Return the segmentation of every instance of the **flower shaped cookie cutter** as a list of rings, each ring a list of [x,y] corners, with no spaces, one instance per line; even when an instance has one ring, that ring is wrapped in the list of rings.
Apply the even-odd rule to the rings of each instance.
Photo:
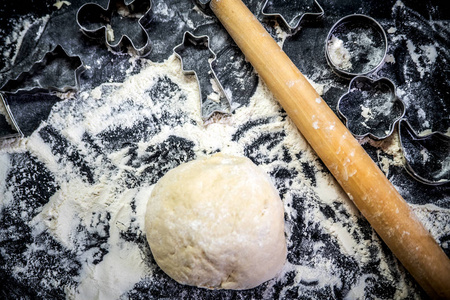
[[[95,3],[87,3],[80,7],[76,16],[77,22],[83,33],[91,38],[104,40],[105,44],[115,53],[125,53],[130,50],[140,56],[145,56],[149,54],[151,50],[151,42],[148,34],[145,28],[151,21],[151,0],[110,0],[106,9]]]
[[[374,74],[384,65],[388,47],[386,34],[382,26],[372,18],[364,15],[350,15],[339,20],[330,30],[325,43],[325,50],[327,62],[335,73],[339,76],[347,79],[351,79],[348,90],[339,100],[337,106],[338,114],[344,119],[344,123],[353,135],[358,138],[370,137],[375,140],[381,140],[391,136],[397,123],[402,152],[406,161],[405,169],[416,180],[424,184],[431,185],[445,184],[450,182],[450,137],[438,132],[434,132],[429,135],[421,137],[414,132],[405,117],[406,106],[402,100],[396,96],[396,86],[392,81],[386,78],[379,78]]]
[[[339,99],[337,106],[337,111],[344,120],[347,127],[356,138],[363,138],[368,136],[376,140],[381,140],[386,138],[392,134],[396,124],[400,119],[404,117],[406,110],[404,103],[396,96],[394,83],[390,80],[386,78],[381,78],[375,80],[365,76],[357,76],[351,80],[348,92]]]

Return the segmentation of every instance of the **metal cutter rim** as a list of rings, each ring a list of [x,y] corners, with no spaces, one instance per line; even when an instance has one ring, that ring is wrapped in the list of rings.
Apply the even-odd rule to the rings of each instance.
[[[294,32],[299,29],[299,26],[304,17],[307,16],[321,17],[325,14],[323,9],[317,0],[314,0],[314,4],[318,7],[319,11],[319,12],[316,13],[312,12],[301,13],[297,15],[294,19],[298,19],[293,26],[287,21],[284,17],[282,13],[270,13],[264,12],[264,11],[268,4],[270,0],[266,0],[263,5],[261,9],[261,14],[265,17],[276,17],[281,19],[286,27],[287,28],[292,32]]]
[[[226,93],[224,88],[218,79],[218,77],[214,70],[214,64],[217,57],[214,51],[211,49],[209,41],[209,35],[203,35],[197,36],[189,31],[184,31],[183,38],[182,42],[173,48],[173,51],[178,58],[180,59],[182,68],[184,74],[190,75],[194,75],[197,80],[197,84],[199,89],[200,99],[202,102],[202,93],[200,84],[196,70],[185,70],[182,56],[176,51],[183,48],[184,48],[187,40],[194,41],[194,43],[202,43],[206,44],[208,49],[213,55],[212,60],[209,61],[210,70],[214,77],[221,91],[226,99],[231,109],[231,101]],[[202,116],[203,119],[206,120],[216,113],[229,114],[230,112],[218,110],[215,110],[205,116]]]

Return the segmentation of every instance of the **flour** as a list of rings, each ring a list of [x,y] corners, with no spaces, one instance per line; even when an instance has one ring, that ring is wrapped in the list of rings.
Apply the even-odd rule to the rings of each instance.
[[[447,209],[443,209],[438,207],[434,205],[429,204],[427,205],[410,205],[415,214],[424,226],[438,242],[446,238],[446,233],[450,232],[450,216]],[[441,244],[444,249],[449,249],[450,245],[447,240]]]
[[[368,142],[373,147],[377,148],[377,152],[378,160],[381,169],[389,179],[389,168],[392,166],[402,167],[405,166],[405,159],[400,141],[398,134],[393,134],[387,138],[383,140],[378,141],[367,138],[362,139],[359,143],[363,144]],[[389,157],[385,156],[389,154]]]
[[[411,40],[406,41],[407,48],[413,62],[415,63],[417,71],[420,73],[420,78],[424,77],[426,73],[429,73],[432,66],[436,61],[437,53],[436,46],[432,44],[419,45],[418,50]]]
[[[283,30],[278,22],[275,22],[274,27],[276,33],[277,39],[278,37],[277,43],[281,48],[286,40],[290,35],[289,33]]]
[[[9,58],[8,65],[14,65],[16,62],[17,56],[21,47],[24,38],[29,30],[34,26],[40,25],[39,26],[36,31],[34,38],[37,41],[40,37],[44,29],[50,18],[50,15],[47,15],[40,18],[37,18],[31,15],[29,16],[24,16],[16,22],[14,23],[14,27],[11,33],[5,37],[3,41],[2,54],[3,57]]]
[[[0,182],[6,182],[7,174],[8,176],[8,171],[11,166],[10,160],[9,160],[7,155],[0,155]],[[11,199],[11,195],[7,195],[6,197],[2,197],[0,200],[0,205],[3,206],[7,204],[6,201],[10,199]],[[7,191],[6,192],[5,187],[2,183],[2,185],[0,185],[0,194],[2,195],[6,195]]]
[[[258,295],[265,299],[295,299],[301,296],[315,298],[326,295],[349,299],[364,298],[372,294],[377,285],[390,288],[390,298],[412,298],[417,292],[411,278],[404,275],[402,269],[328,171],[261,80],[249,103],[235,108],[231,115],[216,114],[206,122],[202,121],[198,85],[194,76],[184,76],[179,60],[173,55],[161,64],[130,57],[130,69],[123,70],[128,76],[124,83],[108,82],[55,104],[50,115],[29,138],[0,142],[0,190],[2,211],[30,227],[31,233],[21,260],[2,252],[13,272],[11,276],[36,288],[61,289],[67,299],[130,299],[132,294],[150,298],[159,291],[169,289],[174,298],[206,299],[218,296],[207,291],[198,289],[187,292],[164,277],[153,261],[143,232],[146,203],[154,185],[161,176],[181,163],[220,151],[227,154],[249,157],[271,176],[281,196],[285,210],[285,229],[289,255],[282,272],[278,277],[259,287]],[[412,206],[426,226],[445,249],[449,247],[444,238],[449,231],[448,210],[432,207]],[[391,166],[403,166],[404,162],[397,134],[382,142],[364,139],[377,149],[381,167],[387,176]],[[307,78],[321,95],[331,87],[321,78],[327,71],[321,70]],[[56,271],[41,273],[49,269],[35,267],[44,255],[50,255]],[[431,64],[433,58],[433,48],[418,48]],[[23,175],[40,176],[39,187],[31,185]],[[243,293],[224,294],[223,298],[237,298],[254,297]],[[160,4],[161,18],[171,19],[170,11]],[[21,240],[13,227],[1,233]],[[41,187],[51,196],[43,198],[35,191]],[[19,198],[22,187],[27,198]],[[139,73],[132,76],[139,66]]]
[[[350,71],[353,67],[351,61],[352,56],[350,52],[347,48],[345,48],[343,40],[340,39],[333,35],[327,45],[328,49],[328,53],[330,54],[330,58],[333,64],[337,66],[338,68],[346,71]]]
[[[386,31],[390,34],[392,34],[396,32],[398,30],[394,27],[391,27]]]
[[[61,9],[64,5],[69,6],[72,4],[68,1],[62,1],[58,0],[52,5],[54,6],[58,9]]]
[[[114,31],[110,24],[107,24],[106,27],[106,40],[109,42],[111,42],[115,40]]]
[[[387,56],[386,54],[385,62],[388,63],[393,64],[397,61],[395,61],[395,57],[391,54],[388,54]]]
[[[268,157],[267,161],[261,161],[260,166],[270,175],[281,167],[298,173],[296,179],[289,182],[289,189],[283,188],[286,183],[277,181],[286,212],[286,231],[289,244],[294,242],[293,229],[300,212],[296,207],[299,196],[308,198],[310,203],[301,209],[305,224],[316,224],[324,234],[329,234],[341,249],[342,254],[365,264],[371,261],[367,246],[374,246],[375,241],[357,238],[363,235],[356,221],[360,214],[330,174],[322,172],[314,153],[290,119],[283,118],[279,115],[280,107],[264,84],[260,83],[248,106],[239,107],[231,116],[219,118],[207,125],[202,122],[198,97],[198,86],[193,76],[184,76],[179,60],[172,56],[162,64],[147,62],[139,74],[131,76],[122,84],[106,83],[92,90],[81,93],[77,99],[65,100],[55,106],[47,121],[26,140],[25,149],[38,158],[54,176],[59,188],[30,224],[36,237],[46,231],[66,248],[77,254],[82,267],[74,285],[66,286],[66,296],[70,299],[117,299],[143,278],[151,279],[156,267],[146,262],[145,245],[124,239],[124,231],[141,236],[144,222],[145,203],[156,179],[147,176],[152,163],[134,164],[133,159],[146,156],[148,149],[170,140],[172,136],[192,141],[195,156],[200,157],[211,154],[219,150],[227,154],[248,156],[257,162],[263,157]],[[341,281],[347,274],[336,263],[335,259],[321,254],[329,246],[321,241],[314,244],[316,254],[315,263],[311,265],[286,263],[285,270],[297,273],[294,284],[312,282],[317,289],[348,284]],[[96,144],[110,154],[102,157],[84,141],[86,135],[95,137],[115,128],[133,128],[143,120],[161,117],[163,113],[169,113],[173,117],[165,120],[180,120],[174,123],[150,124],[141,129],[150,132],[135,142],[135,156],[130,156],[130,147],[108,150],[100,139]],[[54,146],[45,133],[49,123],[72,145],[78,145],[76,149],[69,146],[63,155],[55,153]],[[177,89],[166,88],[167,94],[156,101],[147,92],[153,85],[161,83],[161,78],[166,78],[181,88]],[[277,144],[258,147],[258,152],[250,152],[248,147],[263,134],[280,134]],[[139,187],[129,188],[124,187],[123,175],[130,172],[144,181]],[[322,205],[338,206],[338,224],[321,214]],[[88,172],[66,159],[78,151],[84,158]],[[8,149],[2,149],[1,162],[8,168],[8,153],[24,151],[23,147],[12,147]],[[246,123],[257,122],[262,118],[268,121],[257,125],[258,130],[239,132],[240,128]],[[304,164],[310,164],[316,171],[314,185],[303,172]],[[300,154],[299,158],[283,162],[275,158],[285,151],[291,155]],[[87,247],[88,239],[94,233],[97,240],[95,247]],[[6,203],[12,201],[6,192]],[[281,275],[274,282],[284,281]],[[173,162],[167,162],[169,170]]]

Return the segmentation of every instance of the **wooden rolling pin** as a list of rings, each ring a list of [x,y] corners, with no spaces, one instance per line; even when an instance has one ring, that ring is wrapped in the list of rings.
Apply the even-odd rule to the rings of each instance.
[[[352,135],[322,99],[301,73],[250,11],[240,0],[211,0],[210,7],[253,66],[301,132],[355,204],[379,235],[405,267],[431,297],[450,299],[450,260],[433,238],[414,215],[405,201]]]

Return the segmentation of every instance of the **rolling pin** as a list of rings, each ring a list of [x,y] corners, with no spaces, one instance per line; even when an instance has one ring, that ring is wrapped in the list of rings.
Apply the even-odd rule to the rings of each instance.
[[[263,80],[300,131],[336,179],[347,194],[378,234],[404,266],[428,294],[433,298],[441,298],[450,299],[450,260],[441,248],[412,212],[409,206],[357,141],[292,62],[241,0],[211,0],[210,7]]]

